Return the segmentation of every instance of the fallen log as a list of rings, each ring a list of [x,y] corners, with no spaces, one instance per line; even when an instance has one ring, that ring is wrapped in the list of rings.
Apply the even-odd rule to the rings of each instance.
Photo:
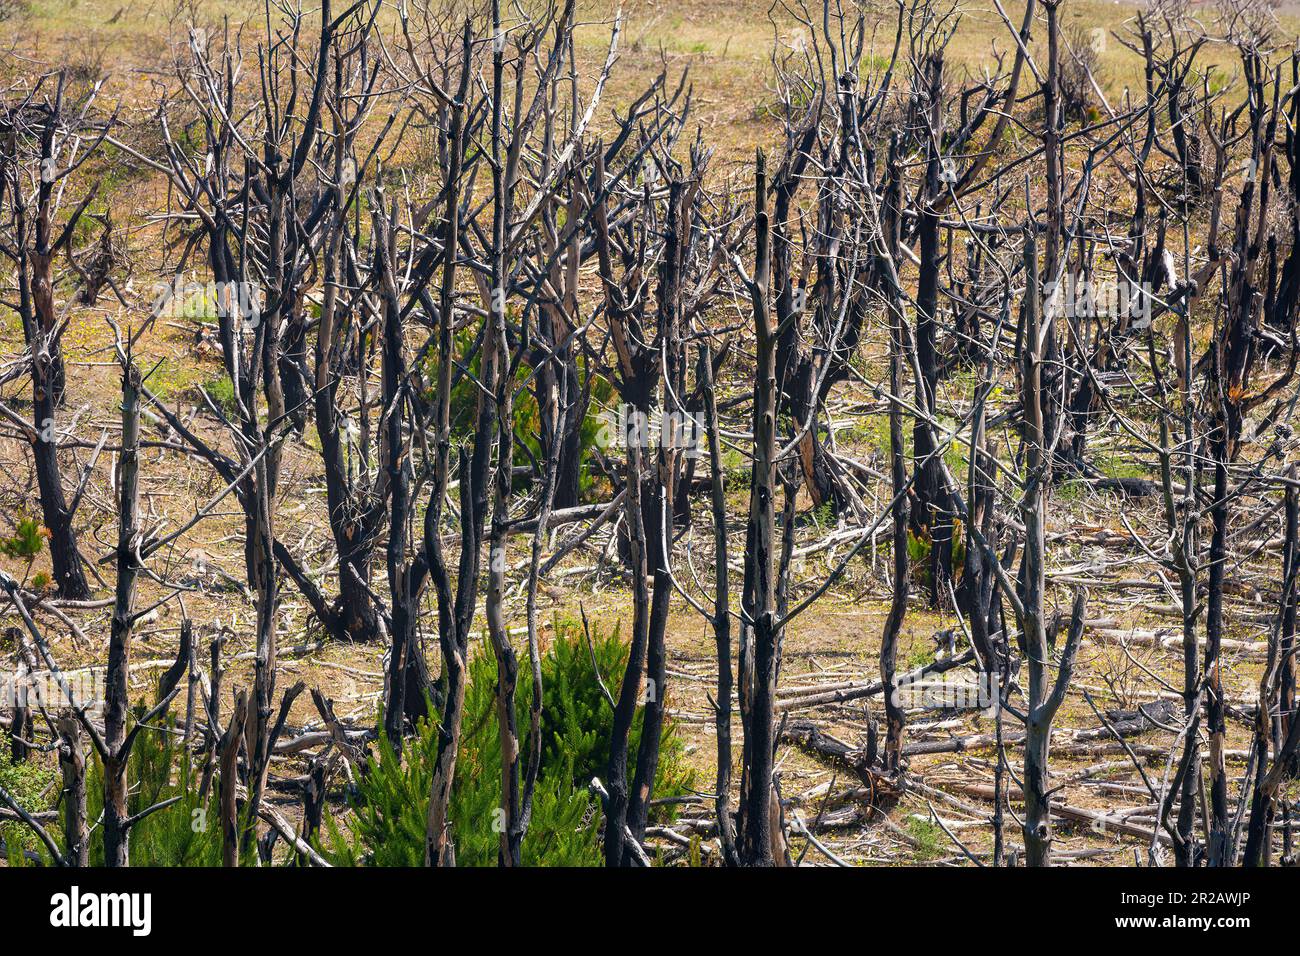
[[[1133,736],[1174,720],[1178,707],[1173,701],[1162,699],[1142,705],[1134,712],[1112,712],[1118,714],[1111,727],[1123,737]],[[951,738],[947,740],[914,742],[903,747],[903,756],[911,756],[944,753],[954,753],[987,748],[996,745],[996,734],[983,733]],[[1054,735],[1057,742],[1072,744],[1108,739],[1112,736],[1111,731],[1103,727],[1092,729],[1060,732]],[[1025,735],[1023,731],[1007,731],[1003,735],[1004,744],[1014,744],[1023,742]]]
[[[793,744],[853,773],[871,793],[870,803],[877,803],[883,800],[894,801],[900,796],[897,784],[876,766],[876,748],[873,734],[866,750],[860,750],[822,731],[811,720],[796,720],[788,723],[781,734],[781,740]]]
[[[1182,651],[1183,637],[1173,629],[1151,630],[1108,628],[1085,629],[1085,638],[1093,643],[1124,646],[1157,647],[1167,651]],[[1223,651],[1242,654],[1253,658],[1267,657],[1268,647],[1267,642],[1246,641],[1224,638],[1220,640]]]
[[[1113,832],[1120,833],[1150,842],[1154,838],[1166,845],[1171,844],[1168,836],[1126,821],[1118,816],[1067,805],[1053,803],[1049,811],[1057,817],[1089,825],[1097,833]],[[995,800],[995,788],[991,785],[976,783],[950,782],[944,785],[953,788],[964,795],[990,801]],[[1023,799],[1021,789],[1013,787],[1008,790],[1008,797],[1018,801]]]
[[[830,703],[842,703],[881,694],[885,690],[882,681],[857,684],[839,685],[827,690],[816,690],[806,689],[793,693],[778,696],[774,709],[778,712],[800,709]],[[943,673],[974,661],[974,653],[969,649],[959,655],[932,662],[898,677],[895,682],[899,688],[917,682],[926,675]]]

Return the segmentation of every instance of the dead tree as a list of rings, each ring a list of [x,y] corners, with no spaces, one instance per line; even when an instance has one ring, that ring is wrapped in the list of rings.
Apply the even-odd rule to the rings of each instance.
[[[373,428],[366,389],[371,353],[359,345],[366,335],[359,323],[360,307],[356,230],[364,228],[355,213],[369,169],[396,119],[396,113],[366,143],[360,140],[385,92],[380,87],[381,68],[372,46],[375,10],[333,36],[320,123],[328,123],[330,136],[317,136],[313,144],[314,162],[321,172],[313,185],[295,179],[293,193],[306,215],[291,207],[295,231],[308,231],[313,220],[319,222],[318,232],[297,238],[297,247],[314,245],[319,249],[320,309],[309,370],[310,402],[324,473],[329,525],[339,557],[338,596],[331,604],[306,569],[277,541],[277,557],[305,595],[322,627],[339,640],[374,641],[384,637],[384,625],[372,593],[372,563],[388,515],[385,503],[387,471],[366,462],[367,436]],[[300,282],[291,289],[292,303],[288,328],[289,347],[280,356],[281,379],[290,394],[303,375],[297,368],[309,334],[301,326],[305,290]],[[297,266],[302,271],[315,263],[310,260]],[[296,408],[292,398],[286,398],[286,408]]]
[[[1028,674],[1024,774],[1025,813],[1023,827],[1027,866],[1050,865],[1051,828],[1048,768],[1052,723],[1068,689],[1077,651],[1082,638],[1087,596],[1083,589],[1076,591],[1069,628],[1055,679],[1051,680],[1045,606],[1045,540],[1047,489],[1050,472],[1050,455],[1042,412],[1042,370],[1046,341],[1041,328],[1042,295],[1034,234],[1027,228],[1025,239],[1025,273],[1027,281],[1023,305],[1025,338],[1022,410],[1026,456],[1021,512],[1025,538],[1020,574],[1020,607],[1018,615]]]
[[[66,860],[70,865],[83,865],[88,851],[85,806],[85,766],[79,732],[86,732],[103,767],[103,829],[106,866],[129,866],[129,835],[132,827],[167,804],[157,804],[133,814],[129,812],[127,766],[138,735],[167,711],[180,688],[180,678],[188,668],[189,641],[179,641],[177,660],[160,683],[158,699],[151,709],[131,722],[129,679],[133,627],[141,614],[134,606],[135,583],[142,570],[146,542],[137,523],[139,469],[141,376],[119,338],[119,355],[123,366],[121,448],[117,472],[118,534],[114,557],[117,573],[110,629],[102,734],[54,661],[50,649],[21,600],[11,578],[0,577],[50,672],[57,678],[67,711],[54,730],[59,741],[66,794],[65,820]]]
[[[439,641],[442,654],[443,710],[426,827],[426,865],[454,865],[454,846],[450,839],[448,813],[459,746],[467,679],[469,631],[476,603],[484,509],[483,497],[473,491],[482,487],[487,467],[486,449],[488,421],[481,416],[477,420],[473,458],[465,448],[459,454],[461,539],[459,572],[454,595],[441,540],[441,519],[449,485],[451,438],[450,428],[456,265],[461,223],[461,197],[473,36],[468,20],[464,27],[459,87],[455,97],[443,96],[449,115],[448,153],[450,157],[446,188],[446,211],[443,221],[443,250],[437,307],[438,367],[434,392],[432,486],[425,518],[423,546],[437,600]]]
[[[0,253],[12,263],[15,272],[17,301],[7,303],[21,318],[32,390],[32,422],[11,414],[4,415],[24,432],[31,446],[38,485],[43,524],[48,529],[53,575],[64,598],[83,601],[90,594],[74,528],[75,502],[70,505],[64,491],[59,452],[61,437],[56,416],[64,404],[66,377],[61,340],[70,320],[56,302],[56,258],[68,251],[74,232],[99,189],[96,183],[68,210],[81,168],[95,155],[108,132],[108,125],[91,121],[94,92],[79,104],[66,102],[64,73],[43,76],[13,102],[0,105],[0,214],[5,218]]]
[[[739,858],[746,866],[770,866],[785,858],[785,835],[773,820],[779,818],[779,807],[775,805],[773,772],[776,748],[774,709],[779,661],[778,637],[776,529],[777,461],[777,381],[776,376],[777,326],[773,319],[770,294],[772,277],[772,232],[767,203],[768,184],[765,157],[760,151],[756,157],[754,204],[755,264],[752,277],[742,270],[742,276],[749,291],[755,334],[755,380],[752,420],[753,445],[742,600],[739,677],[743,734]]]
[[[1210,808],[1207,860],[1210,866],[1233,864],[1227,771],[1224,758],[1227,704],[1222,682],[1223,598],[1229,543],[1230,510],[1236,494],[1230,486],[1229,473],[1242,451],[1247,413],[1277,396],[1293,380],[1299,351],[1293,330],[1285,370],[1261,385],[1257,365],[1261,353],[1261,308],[1266,301],[1278,302],[1278,271],[1267,268],[1270,209],[1278,179],[1277,130],[1282,114],[1280,68],[1271,74],[1265,63],[1267,38],[1252,30],[1237,40],[1245,77],[1247,100],[1224,125],[1235,124],[1237,114],[1243,115],[1248,159],[1234,215],[1231,254],[1220,268],[1220,298],[1222,323],[1204,363],[1212,402],[1208,412],[1208,443],[1213,472],[1206,622],[1205,675],[1205,720],[1210,742],[1208,767]],[[1277,450],[1263,449],[1265,460]],[[1218,142],[1229,140],[1225,132]]]
[[[470,266],[485,316],[469,357],[453,355],[453,262],[443,264],[442,298],[437,310],[423,309],[437,326],[439,356],[433,413],[441,436],[450,425],[450,400],[455,364],[467,369],[476,357],[478,369],[468,371],[477,392],[472,451],[461,451],[461,565],[454,598],[441,554],[441,500],[447,489],[449,438],[441,439],[432,463],[434,496],[426,513],[425,546],[437,596],[447,701],[428,826],[431,862],[451,862],[446,815],[458,744],[456,729],[463,703],[465,658],[479,572],[479,553],[490,509],[485,609],[490,641],[498,663],[497,714],[502,750],[502,863],[519,865],[540,757],[536,730],[527,762],[514,715],[519,662],[505,620],[507,540],[521,521],[513,516],[515,450],[530,436],[516,436],[514,405],[527,359],[542,423],[539,497],[528,579],[528,649],[533,678],[530,726],[540,727],[541,684],[535,596],[540,569],[540,539],[569,465],[563,460],[581,421],[574,416],[573,367],[580,330],[576,310],[576,271],[593,225],[578,214],[590,191],[578,173],[598,150],[584,138],[614,60],[621,23],[615,22],[606,63],[586,104],[580,102],[576,85],[562,83],[566,64],[572,72],[574,4],[506,25],[496,4],[490,12],[492,82],[480,97],[469,84],[472,25],[466,23],[461,93],[454,98],[440,93],[458,155],[465,150],[468,121],[485,130],[488,142],[475,152],[486,159],[492,179],[491,201],[474,206],[457,181],[449,187],[446,247],[458,246]],[[639,107],[619,124],[609,157],[624,176],[622,150],[634,125],[653,109]],[[573,211],[560,230],[554,211],[559,206]],[[569,121],[563,122],[560,103],[568,107]]]
[[[1293,775],[1297,756],[1300,752],[1300,720],[1295,719],[1297,564],[1300,559],[1300,506],[1295,485],[1288,485],[1285,491],[1285,539],[1282,573],[1282,585],[1278,614],[1270,633],[1268,658],[1259,685],[1259,704],[1255,715],[1250,763],[1255,772],[1243,782],[1243,790],[1250,793],[1250,812],[1242,866],[1270,866],[1273,847],[1272,829],[1276,813],[1278,794],[1284,780]],[[1236,861],[1236,839],[1226,861]]]
[[[704,307],[718,260],[705,258],[702,273],[693,259],[699,231],[693,219],[707,155],[693,149],[689,175],[670,156],[687,108],[676,103],[680,90],[656,103],[660,121],[640,134],[618,170],[608,168],[610,149],[598,146],[592,159],[588,199],[606,320],[614,355],[607,374],[624,404],[626,433],[617,437],[626,455],[620,481],[625,492],[622,545],[631,571],[633,617],[630,653],[616,703],[606,784],[605,860],[608,866],[621,866],[632,858],[627,839],[640,840],[646,826],[656,770],[666,694],[665,630],[673,584],[669,561],[683,448],[675,447],[674,426],[685,412],[686,380],[685,329],[692,309]],[[633,780],[628,780],[629,739],[637,708],[646,705]],[[630,181],[629,171],[654,169],[639,187]],[[656,412],[661,424],[656,449],[654,441]]]
[[[702,383],[705,401],[705,430],[708,437],[714,549],[714,595],[712,621],[718,667],[718,676],[714,708],[717,743],[717,769],[715,807],[720,842],[725,864],[734,867],[740,863],[737,847],[735,824],[730,805],[732,786],[732,739],[731,722],[734,679],[731,628],[731,612],[725,484],[719,433],[719,420],[716,400],[713,358],[705,346],[700,352],[698,379]]]
[[[894,499],[892,511],[892,542],[893,574],[890,610],[881,637],[880,673],[885,692],[886,731],[883,760],[885,772],[896,773],[901,769],[901,753],[906,716],[897,692],[896,671],[898,638],[906,615],[910,586],[910,560],[909,545],[910,502],[905,457],[902,397],[904,393],[905,346],[903,324],[906,320],[899,298],[886,286],[885,299],[889,317],[889,453],[891,489]],[[890,140],[881,240],[891,260],[896,263],[900,254],[902,215],[902,173],[899,152],[899,137]]]
[[[795,420],[801,482],[816,508],[828,502],[864,518],[865,512],[844,465],[828,447],[821,410],[833,387],[850,377],[850,364],[863,334],[870,301],[867,276],[871,258],[862,252],[861,225],[852,215],[861,178],[876,175],[876,161],[871,141],[884,122],[885,103],[893,82],[906,18],[916,16],[916,4],[899,7],[894,45],[887,65],[878,71],[862,68],[868,36],[866,18],[861,8],[825,10],[824,23],[815,23],[804,10],[793,12],[808,40],[799,51],[773,58],[784,117],[784,147],[771,173],[772,213],[772,292],[778,332],[777,375],[782,414]],[[814,193],[813,225],[804,221],[810,214],[801,207],[801,191]]]
[[[918,204],[919,259],[916,301],[915,347],[920,376],[915,383],[919,408],[933,408],[940,375],[941,362],[936,339],[939,316],[939,290],[941,258],[938,200],[942,193],[943,89],[944,60],[941,50],[929,54],[919,66],[918,89],[913,96],[917,111],[922,114],[926,161],[924,182]],[[914,453],[918,462],[914,504],[909,517],[913,533],[930,544],[929,575],[932,600],[937,601],[952,573],[952,510],[950,491],[945,485],[931,425],[918,419],[913,429]]]
[[[202,245],[213,278],[223,362],[236,396],[233,421],[205,394],[208,411],[226,427],[234,458],[209,444],[144,387],[144,394],[176,433],[234,489],[244,515],[244,572],[255,601],[256,660],[247,741],[248,819],[255,824],[269,768],[276,667],[279,566],[288,551],[276,543],[273,517],[280,462],[280,446],[294,422],[285,404],[280,358],[285,312],[298,297],[304,272],[292,199],[294,185],[306,165],[317,132],[327,79],[331,36],[351,10],[335,20],[326,1],[322,8],[322,25],[308,108],[302,118],[266,111],[262,126],[240,129],[233,117],[246,115],[240,104],[238,40],[213,51],[207,32],[191,29],[189,62],[180,79],[200,113],[205,154],[201,157],[182,144],[171,130],[169,104],[164,100],[157,113],[165,155],[161,168],[168,174],[185,213],[197,219],[197,230],[187,247]],[[288,79],[279,48],[261,59],[264,96],[274,98]],[[174,290],[166,289],[155,303],[155,315],[173,304]]]
[[[64,714],[58,721],[59,759],[61,770],[65,853],[69,865],[76,867],[89,866],[89,833],[87,819],[86,758],[80,726],[70,714]]]

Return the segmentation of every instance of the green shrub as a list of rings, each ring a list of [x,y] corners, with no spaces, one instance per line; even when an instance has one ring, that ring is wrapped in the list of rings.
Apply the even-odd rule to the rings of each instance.
[[[169,719],[167,725],[159,730],[146,730],[137,735],[128,763],[127,778],[129,785],[128,812],[134,815],[173,797],[180,797],[178,801],[145,817],[131,828],[129,848],[131,866],[212,867],[221,866],[221,834],[215,796],[216,780],[204,798],[199,798],[197,781],[187,758],[179,747],[174,717]],[[90,821],[100,820],[103,809],[103,768],[96,754],[87,769],[87,810]],[[91,835],[89,854],[91,866],[104,866],[103,828],[96,827]],[[146,710],[143,704],[134,707],[134,717],[138,720]],[[256,851],[250,846],[249,857]]]
[[[921,668],[933,662],[935,658],[933,650],[921,645],[914,645],[907,654],[905,662],[905,670],[910,672]]]
[[[168,401],[173,400],[191,390],[198,377],[198,371],[193,364],[165,356],[153,366],[145,376],[144,385],[161,400]]]
[[[416,738],[407,744],[418,759],[405,766],[384,734],[380,736],[376,754],[371,758],[360,779],[347,816],[345,830],[328,814],[324,820],[319,850],[336,866],[417,866],[422,864],[425,829],[432,766],[437,744],[436,722],[425,720],[418,725]]]
[[[58,772],[39,762],[35,754],[28,760],[14,763],[8,748],[0,748],[0,785],[29,813],[39,813],[52,809],[59,799]],[[24,851],[35,851],[48,862],[48,853],[34,832],[23,822],[0,823],[0,839],[7,849],[9,866],[25,865],[28,861],[23,856]]]
[[[500,836],[494,825],[499,819],[501,751],[495,705],[496,665],[492,653],[479,653],[471,662],[461,749],[450,811],[458,866],[492,866],[497,864]],[[550,747],[553,759],[543,761],[536,786],[532,819],[523,843],[523,863],[528,866],[593,866],[599,864],[598,807],[583,783],[575,782],[573,770],[577,755],[564,738],[548,741],[543,733],[543,751]],[[528,733],[532,680],[527,666],[522,667],[516,695],[517,725],[522,738]],[[420,863],[423,859],[426,812],[418,820]],[[423,752],[431,768],[436,750],[436,736],[434,746]],[[422,805],[427,809],[429,787],[426,782]],[[521,754],[530,752],[525,740]]]
[[[343,826],[330,816],[325,819],[321,853],[336,866],[421,866],[424,860],[428,804],[437,749],[437,720],[433,718],[420,721],[415,739],[408,741],[405,762],[384,734],[379,737],[374,754],[359,781]],[[489,654],[479,654],[472,660],[461,744],[449,813],[458,866],[493,866],[497,861],[500,834],[494,828],[498,815],[500,752],[494,706],[495,663]],[[523,863],[534,866],[596,866],[600,858],[594,809],[586,791],[575,788],[563,766],[544,767],[537,782],[530,831],[523,844]],[[520,703],[527,701],[531,680],[520,675]],[[527,706],[520,706],[521,726],[527,726]]]
[[[162,729],[145,731],[137,736],[128,765],[128,811],[132,816],[176,796],[179,800],[144,817],[131,828],[129,850],[131,866],[204,867],[221,865],[221,836],[215,797],[215,784],[205,799],[201,799],[190,766],[178,744],[174,718]],[[39,765],[35,760],[13,765],[7,751],[0,753],[0,782],[28,811],[39,812],[56,808],[60,795],[59,771]],[[87,747],[87,817],[90,828],[88,854],[90,866],[104,866],[105,856],[102,822],[104,768],[93,748]],[[23,865],[22,851],[34,850],[50,865],[47,849],[23,823],[0,824],[0,836],[9,850],[9,865]],[[48,831],[63,850],[63,832],[60,820],[45,824]],[[144,714],[144,704],[133,708],[136,720]],[[248,847],[249,863],[256,848]]]
[[[224,373],[214,377],[203,383],[203,388],[211,399],[223,412],[229,418],[233,418],[237,407],[233,381]]]
[[[598,683],[582,632],[571,623],[557,621],[555,641],[543,659],[542,755],[530,828],[523,844],[523,863],[534,866],[595,866],[601,861],[598,833],[601,811],[586,789],[592,776],[605,774],[613,715]],[[326,818],[321,852],[338,865],[417,866],[423,864],[428,800],[437,748],[436,719],[421,723],[402,760],[385,738],[380,740],[343,819]],[[471,658],[455,784],[449,813],[458,866],[492,866],[498,861],[499,834],[495,828],[500,798],[500,751],[495,706],[496,666],[492,653],[485,651]],[[693,772],[685,766],[684,747],[674,724],[665,722],[656,785],[658,796],[680,796],[693,784]],[[627,649],[615,631],[593,635],[596,662],[607,685],[615,686],[626,662]],[[532,682],[528,666],[521,667],[516,699],[518,728],[527,736]],[[633,754],[640,735],[640,714],[633,729]],[[526,740],[521,752],[532,752]]]
[[[593,628],[589,647],[580,623],[558,618],[555,623],[555,640],[543,663],[543,765],[549,758],[546,748],[554,741],[562,741],[573,752],[575,785],[586,786],[593,776],[606,776],[612,730],[612,714],[592,668],[593,653],[600,676],[613,695],[617,695],[627,661],[628,647],[622,642],[618,629]],[[694,770],[686,764],[684,743],[676,723],[669,718],[662,729],[654,795],[663,799],[687,794],[694,785]],[[635,761],[643,725],[643,711],[638,711],[631,728],[629,752]]]
[[[925,862],[935,859],[943,854],[945,836],[941,828],[935,823],[930,820],[914,816],[910,816],[907,821],[907,830],[916,841],[914,849],[914,857],[919,862]]]
[[[24,559],[30,564],[41,551],[45,540],[49,533],[37,519],[20,516],[15,527],[15,534],[10,537],[0,538],[0,553],[7,557]]]

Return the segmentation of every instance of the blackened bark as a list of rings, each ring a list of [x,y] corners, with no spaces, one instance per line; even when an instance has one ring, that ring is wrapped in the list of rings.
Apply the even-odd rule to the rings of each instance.
[[[62,774],[62,788],[61,799],[63,808],[65,861],[69,866],[86,867],[89,861],[89,843],[87,822],[86,762],[80,725],[71,713],[60,715],[57,723],[59,760]]]
[[[391,645],[389,655],[384,730],[393,746],[399,750],[406,726],[427,715],[427,703],[431,695],[426,665],[418,635],[419,601],[427,568],[423,553],[408,561],[408,545],[413,513],[412,491],[413,473],[408,444],[404,431],[408,401],[406,381],[408,368],[404,352],[403,327],[397,293],[395,228],[386,209],[382,191],[377,191],[375,199],[376,270],[379,280],[382,317],[382,397],[385,410],[383,452],[388,476],[389,532],[386,548],[386,561],[391,600]]]
[[[773,773],[776,740],[773,720],[778,662],[774,571],[777,395],[775,330],[771,317],[769,295],[772,249],[766,197],[766,165],[761,152],[757,158],[755,192],[755,273],[749,284],[756,338],[756,360],[753,417],[753,445],[742,612],[742,625],[753,653],[742,676],[750,699],[743,751],[741,859],[746,866],[774,865],[772,821]]]
[[[1031,227],[1025,231],[1024,267],[1027,282],[1023,307],[1026,348],[1023,356],[1022,393],[1026,473],[1021,511],[1025,540],[1020,577],[1022,613],[1020,623],[1028,670],[1023,782],[1025,812],[1022,829],[1028,866],[1049,866],[1052,841],[1048,768],[1052,722],[1065,696],[1082,636],[1086,605],[1086,592],[1081,589],[1075,595],[1070,625],[1054,684],[1049,677],[1050,652],[1044,608],[1045,572],[1046,484],[1050,471],[1050,453],[1046,445],[1042,404],[1041,286],[1039,279],[1036,245]]]
[[[460,743],[468,665],[468,634],[477,598],[481,542],[486,505],[487,456],[495,417],[478,408],[473,454],[463,449],[458,457],[461,546],[458,577],[454,593],[441,544],[440,527],[443,505],[449,485],[451,382],[456,256],[444,254],[439,292],[438,371],[435,388],[433,485],[425,515],[424,550],[437,600],[439,640],[443,663],[443,706],[426,828],[426,866],[454,865],[454,847],[451,842],[448,815]],[[459,245],[461,180],[465,150],[465,113],[471,72],[472,26],[467,19],[462,36],[462,62],[459,89],[450,109],[447,199],[443,250],[455,250]]]
[[[715,567],[714,572],[715,596],[712,622],[718,666],[717,690],[714,706],[717,759],[715,809],[724,862],[729,866],[739,865],[734,820],[730,807],[732,785],[731,700],[733,689],[730,595],[725,480],[719,435],[718,416],[711,355],[706,346],[700,350],[699,379],[703,384],[705,407],[705,427],[709,445],[712,516],[714,532]]]
[[[931,56],[925,63],[925,85],[928,120],[926,177],[919,217],[920,261],[916,300],[915,351],[920,378],[914,385],[920,396],[917,404],[919,408],[933,410],[941,370],[936,331],[941,264],[940,217],[937,205],[941,192],[941,172],[943,55],[938,53]],[[909,518],[913,534],[930,544],[928,581],[932,603],[937,604],[952,574],[952,505],[937,447],[934,423],[917,420],[913,430],[914,457],[916,461],[915,501]]]

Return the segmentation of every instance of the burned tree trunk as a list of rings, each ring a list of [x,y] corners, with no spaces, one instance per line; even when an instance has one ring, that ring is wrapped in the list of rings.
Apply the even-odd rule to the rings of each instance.
[[[1024,303],[1025,344],[1022,379],[1025,456],[1025,475],[1021,514],[1026,532],[1020,577],[1022,612],[1019,619],[1028,672],[1023,784],[1025,804],[1023,828],[1027,866],[1050,865],[1051,829],[1050,787],[1048,774],[1052,722],[1066,694],[1083,629],[1087,598],[1085,590],[1076,591],[1069,630],[1054,682],[1050,681],[1048,640],[1044,606],[1045,571],[1046,486],[1050,472],[1050,452],[1046,444],[1042,406],[1043,339],[1041,329],[1041,296],[1036,247],[1031,226],[1025,233],[1024,265],[1027,282]]]
[[[128,822],[129,818],[127,766],[130,750],[127,744],[127,724],[129,712],[129,673],[134,607],[135,582],[140,570],[137,554],[140,544],[137,523],[139,468],[139,372],[130,363],[124,368],[122,391],[122,451],[118,466],[118,537],[116,553],[117,578],[110,633],[104,725],[105,754],[103,772],[104,852],[107,867],[128,866]]]
[[[67,320],[61,318],[55,300],[55,258],[66,249],[81,216],[95,195],[93,189],[61,226],[57,220],[59,204],[71,174],[82,162],[60,169],[60,155],[81,148],[79,127],[82,120],[69,113],[64,101],[64,76],[60,72],[53,100],[37,104],[34,93],[0,113],[0,211],[7,205],[6,239],[0,243],[0,250],[14,265],[18,300],[16,305],[29,355],[33,425],[25,430],[31,443],[44,527],[48,530],[53,577],[65,599],[84,600],[91,594],[73,528],[74,514],[65,497],[58,454],[60,438],[56,419],[64,400],[66,374],[61,341]]]
[[[724,861],[729,867],[739,865],[734,819],[730,806],[732,786],[732,744],[731,723],[733,686],[730,593],[725,481],[719,435],[719,424],[712,359],[708,347],[700,350],[698,378],[702,382],[705,404],[705,427],[709,445],[712,517],[715,555],[714,578],[715,591],[712,623],[718,667],[717,694],[714,704],[715,730],[717,741],[717,767],[715,809]]]
[[[1277,619],[1270,637],[1268,658],[1259,685],[1259,702],[1255,716],[1252,755],[1255,773],[1242,784],[1251,792],[1250,813],[1242,866],[1270,866],[1273,847],[1272,829],[1276,813],[1276,802],[1281,783],[1292,771],[1300,745],[1300,730],[1294,717],[1294,680],[1294,650],[1297,592],[1297,567],[1300,562],[1300,497],[1293,483],[1285,489],[1285,537],[1282,573],[1282,586]],[[1235,853],[1224,862],[1230,865],[1235,862]],[[1271,763],[1269,759],[1270,746],[1273,750]]]
[[[80,726],[72,714],[63,714],[57,721],[59,743],[58,750],[62,776],[62,795],[64,830],[64,850],[67,864],[76,867],[86,867],[89,863],[89,833],[87,822],[86,763]]]
[[[450,106],[449,142],[450,157],[443,239],[444,256],[439,289],[438,365],[433,414],[434,447],[432,488],[424,523],[424,550],[437,600],[439,639],[442,658],[443,709],[426,826],[425,864],[432,866],[454,865],[454,848],[450,840],[448,815],[460,742],[468,668],[468,632],[473,616],[479,577],[480,547],[486,503],[485,490],[488,449],[493,419],[479,413],[472,455],[466,448],[460,451],[460,479],[461,545],[459,571],[454,595],[442,547],[439,527],[449,484],[451,432],[450,425],[456,256],[449,251],[459,247],[461,182],[465,147],[465,114],[469,89],[472,45],[471,25],[466,22],[462,42],[463,57],[459,91]]]
[[[740,857],[747,866],[770,866],[774,864],[772,821],[773,771],[776,744],[773,718],[778,664],[775,564],[775,519],[777,385],[776,380],[776,330],[772,322],[769,289],[771,274],[771,232],[768,218],[766,163],[761,151],[756,160],[755,189],[755,270],[749,286],[755,334],[756,362],[753,414],[753,457],[747,526],[742,615],[742,652],[741,693],[749,702],[745,731],[742,768]]]
[[[880,669],[886,717],[884,768],[890,774],[900,771],[903,734],[906,718],[895,681],[898,639],[906,613],[910,587],[909,534],[910,508],[905,458],[902,405],[904,382],[903,366],[905,349],[903,324],[907,320],[901,309],[901,300],[887,287],[889,321],[889,453],[891,488],[894,502],[892,513],[892,543],[893,573],[891,603],[881,638]],[[899,140],[891,138],[884,221],[885,233],[884,239],[889,257],[896,263],[900,247],[902,181],[898,154]]]
[[[520,819],[519,762],[520,749],[515,702],[519,665],[508,634],[505,616],[506,535],[513,487],[514,367],[507,338],[506,295],[506,233],[510,216],[511,185],[506,180],[503,128],[505,109],[503,101],[504,43],[493,43],[490,146],[492,158],[493,212],[490,245],[491,291],[482,349],[482,392],[480,397],[485,413],[495,416],[496,463],[491,475],[492,513],[488,542],[489,560],[484,610],[488,634],[497,665],[496,712],[500,750],[500,774],[501,788],[498,863],[504,867],[520,867],[524,827]],[[492,35],[498,36],[502,29],[498,0],[492,0]]]
[[[941,262],[939,202],[942,194],[943,90],[944,59],[941,51],[928,57],[923,73],[927,160],[918,221],[920,260],[916,299],[915,353],[920,376],[915,383],[919,408],[933,410],[940,376],[940,358],[937,346],[937,332]],[[916,462],[915,499],[909,518],[913,534],[929,545],[927,578],[932,602],[937,604],[952,576],[952,505],[937,444],[934,423],[917,419],[913,431],[914,458]]]
[[[373,203],[376,252],[374,268],[378,280],[382,329],[382,397],[385,410],[383,451],[390,511],[386,561],[391,600],[390,615],[392,632],[388,663],[384,730],[395,749],[400,749],[406,725],[426,716],[430,692],[427,670],[418,636],[419,601],[428,569],[423,551],[408,560],[408,540],[413,518],[412,486],[414,478],[404,424],[408,419],[407,368],[395,270],[397,261],[395,212],[387,208],[387,200],[382,190],[376,190]]]

